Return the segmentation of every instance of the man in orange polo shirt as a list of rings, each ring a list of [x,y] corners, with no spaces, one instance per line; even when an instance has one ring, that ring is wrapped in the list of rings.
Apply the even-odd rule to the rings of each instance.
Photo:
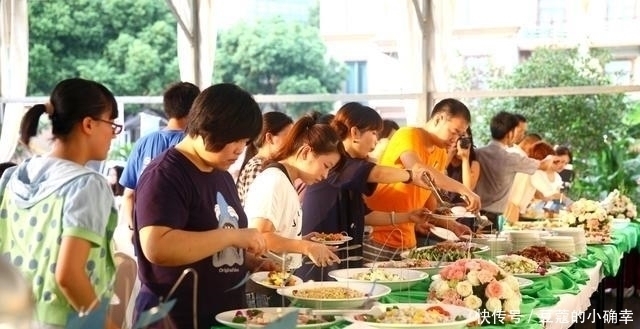
[[[446,169],[447,149],[456,143],[459,138],[464,135],[470,121],[470,114],[468,108],[461,102],[455,99],[444,99],[435,105],[430,119],[423,128],[411,127],[403,127],[394,134],[382,155],[378,164],[414,170],[419,170],[430,167],[442,172]],[[373,195],[366,199],[367,206],[372,210],[391,212],[406,212],[422,207],[426,204],[430,208],[435,208],[436,205],[430,191],[411,184],[395,183],[397,184],[379,184]],[[375,226],[371,235],[371,241],[365,244],[364,252],[366,260],[371,260],[395,257],[399,257],[399,251],[416,247],[415,223],[403,223],[398,225]],[[470,202],[467,209],[474,211],[480,208],[480,198],[462,184],[444,175],[438,175],[433,177],[437,186],[442,189],[458,193],[467,197]],[[431,224],[449,229],[459,236],[471,233],[468,227],[454,221],[430,219]]]

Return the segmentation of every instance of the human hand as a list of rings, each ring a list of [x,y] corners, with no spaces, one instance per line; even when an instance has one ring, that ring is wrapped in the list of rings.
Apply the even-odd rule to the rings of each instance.
[[[424,223],[429,219],[431,213],[428,209],[424,208],[420,208],[412,211],[408,213],[408,217],[410,221],[416,224],[416,225]]]
[[[307,240],[310,241],[311,239],[312,238],[317,236],[321,233],[316,232],[312,232],[302,237],[303,240]]]
[[[479,210],[481,206],[481,202],[480,197],[469,189],[464,189],[466,190],[461,193],[460,193],[462,197],[465,201],[467,204],[466,209],[471,212],[475,212]]]
[[[340,263],[340,259],[333,251],[337,247],[329,247],[321,243],[309,242],[306,248],[306,254],[315,265],[321,267],[329,266],[335,263]]]
[[[431,229],[435,227],[433,224],[427,222],[423,222],[415,225],[415,231],[420,234],[426,236],[430,234],[431,233]]]
[[[458,140],[456,144],[457,153],[456,153],[459,158],[464,159],[469,159],[470,153],[470,148],[466,148],[466,149],[461,147],[461,140]]]
[[[471,229],[467,226],[454,221],[449,221],[449,222],[446,228],[447,229],[453,232],[458,237],[467,236],[465,235],[472,236],[472,232]]]
[[[254,228],[246,228],[244,229],[229,231],[235,233],[235,242],[233,245],[241,249],[245,249],[246,251],[259,256],[267,251],[266,240],[261,232]]]

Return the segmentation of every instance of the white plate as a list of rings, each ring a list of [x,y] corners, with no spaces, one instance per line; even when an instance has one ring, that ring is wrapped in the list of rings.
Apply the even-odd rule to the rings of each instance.
[[[299,307],[308,307],[316,309],[353,309],[361,307],[369,300],[372,299],[376,301],[380,298],[387,295],[391,292],[390,288],[384,285],[376,283],[342,282],[333,282],[328,281],[324,282],[307,282],[300,285],[290,287],[278,288],[277,293],[288,298]],[[361,292],[364,296],[353,298],[346,298],[324,299],[295,296],[294,291],[319,288],[333,288],[331,287],[349,288]]]
[[[516,277],[517,280],[519,284],[519,287],[520,289],[528,287],[534,284],[535,283],[531,280],[524,278],[520,277]]]
[[[353,240],[353,237],[347,236],[343,236],[343,239],[341,240],[329,241],[319,240],[315,237],[311,237],[310,240],[315,242],[320,243],[327,245],[340,245],[349,241]]]
[[[569,261],[561,262],[550,262],[550,265],[559,266],[564,266],[576,263],[576,262],[580,259],[574,256],[570,256],[570,260]]]
[[[433,234],[444,240],[454,241],[458,241],[460,240],[456,235],[456,234],[451,231],[441,227],[437,227],[433,226],[430,230]]]
[[[250,277],[251,280],[258,284],[268,288],[275,289],[282,288],[282,286],[271,285],[271,284],[266,283],[266,282],[268,278],[268,274],[271,273],[267,271],[263,271],[261,272],[257,272],[252,274]],[[291,275],[294,280],[295,278],[295,284],[292,286],[298,285],[303,283],[302,279],[294,275]]]
[[[376,280],[377,283],[386,285],[393,290],[399,290],[406,289],[415,284],[428,277],[427,274],[421,271],[403,268],[380,268],[376,269],[368,268],[352,268],[348,269],[343,269],[330,271],[328,275],[338,281],[349,282],[355,282],[370,283],[375,281],[367,280],[359,280],[354,277],[360,274],[375,271],[382,271],[388,274],[400,276],[400,280]]]
[[[401,309],[412,307],[416,308],[425,309],[434,306],[440,307],[450,313],[453,319],[458,316],[465,316],[464,320],[448,322],[446,323],[424,324],[389,323],[379,323],[356,320],[356,316],[363,313],[354,313],[345,315],[344,319],[352,323],[372,327],[390,329],[461,329],[466,328],[468,324],[479,320],[480,316],[479,313],[473,310],[459,306],[444,304],[422,304],[402,303],[400,304],[384,304],[378,305],[368,312],[363,314],[368,314],[378,316],[384,313],[386,308],[395,306]]]
[[[464,216],[452,215],[446,215],[436,214],[433,213],[428,215],[436,219],[447,220],[455,220]]]
[[[220,313],[215,316],[216,320],[221,323],[232,328],[242,329],[247,328],[263,328],[264,325],[255,324],[237,323],[232,322],[237,312],[245,313],[248,309],[239,309]],[[269,308],[252,308],[255,309],[260,310],[266,313],[274,313],[279,315],[281,314],[283,315],[289,312],[296,310],[304,310],[299,308],[291,307],[282,308],[276,307]],[[295,328],[308,328],[306,329],[328,327],[342,320],[336,318],[334,321],[322,323],[312,324],[298,324]]]
[[[530,279],[541,278],[551,276],[561,272],[561,268],[553,265],[544,273],[546,274],[542,275],[538,273],[523,273],[511,274],[517,277],[526,278]]]
[[[427,266],[417,267],[419,266],[410,267],[404,266],[407,262],[411,262],[415,260],[404,259],[399,261],[387,261],[381,262],[365,263],[364,266],[370,268],[376,268],[393,269],[391,268],[400,269],[408,269],[420,271],[426,273],[430,275],[437,274],[440,269],[450,264],[451,263],[445,262],[437,262],[422,260],[417,261],[424,261],[429,262],[432,266]],[[439,263],[439,266],[434,266]]]

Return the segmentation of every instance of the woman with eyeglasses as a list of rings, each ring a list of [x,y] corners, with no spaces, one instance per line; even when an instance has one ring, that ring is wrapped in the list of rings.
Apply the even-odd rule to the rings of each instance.
[[[43,156],[36,156],[13,168],[9,168],[0,181],[0,253],[19,269],[32,285],[35,304],[35,316],[36,328],[65,328],[70,313],[88,311],[95,307],[102,298],[111,297],[109,292],[115,270],[111,253],[110,244],[117,219],[112,192],[105,178],[84,165],[91,160],[101,161],[106,158],[112,140],[123,127],[113,122],[118,116],[117,104],[113,95],[107,88],[97,82],[75,78],[62,81],[55,86],[48,103],[35,105],[29,109],[23,118],[20,127],[20,141],[28,146],[31,138],[37,134],[40,115],[48,114],[54,139],[51,152]],[[107,319],[106,328],[117,328]]]

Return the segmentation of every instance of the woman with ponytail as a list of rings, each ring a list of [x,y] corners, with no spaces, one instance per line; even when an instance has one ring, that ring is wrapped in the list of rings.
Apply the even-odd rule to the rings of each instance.
[[[340,140],[331,127],[325,124],[316,124],[312,117],[304,116],[297,121],[287,135],[279,151],[266,163],[262,172],[257,175],[246,196],[245,207],[249,222],[249,227],[254,227],[263,233],[267,243],[267,249],[276,253],[295,253],[289,268],[297,268],[301,266],[302,255],[308,256],[316,265],[321,267],[333,264],[338,258],[329,247],[302,237],[302,208],[293,183],[297,178],[309,186],[325,179],[328,173],[340,160]]]
[[[262,115],[263,121],[262,129],[259,136],[253,142],[248,144],[246,148],[244,160],[240,169],[236,186],[241,201],[244,206],[244,199],[249,187],[257,175],[261,170],[264,161],[272,157],[280,148],[286,135],[293,125],[293,120],[286,114],[279,112],[267,112]]]
[[[43,156],[32,157],[14,168],[9,168],[0,181],[0,252],[15,265],[32,284],[35,306],[35,320],[37,328],[65,328],[70,312],[85,312],[95,307],[108,293],[115,271],[110,245],[117,220],[117,215],[111,190],[105,178],[98,173],[86,168],[85,164],[92,160],[101,161],[106,158],[112,139],[121,132],[123,126],[114,122],[118,115],[117,104],[112,93],[101,84],[91,81],[75,78],[62,81],[55,86],[48,103],[35,105],[27,111],[21,122],[20,141],[27,146],[31,138],[37,134],[40,116],[46,113],[50,121],[54,139],[51,152]],[[108,319],[106,328],[117,328]]]

